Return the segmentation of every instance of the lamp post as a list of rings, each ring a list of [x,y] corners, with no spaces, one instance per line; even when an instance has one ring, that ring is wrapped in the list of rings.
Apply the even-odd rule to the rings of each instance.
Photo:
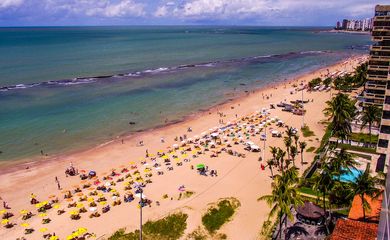
[[[142,185],[137,183],[136,186],[137,189],[140,193],[140,203],[139,201],[140,205],[140,228],[139,239],[142,240],[142,216],[143,200],[143,192]]]

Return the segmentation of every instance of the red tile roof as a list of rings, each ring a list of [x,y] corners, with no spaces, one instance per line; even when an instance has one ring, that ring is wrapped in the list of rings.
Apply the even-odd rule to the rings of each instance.
[[[365,196],[365,198],[369,204],[371,208],[371,210],[367,210],[365,211],[366,219],[367,221],[372,222],[379,222],[379,217],[381,209],[382,197],[382,193],[377,199],[373,199],[367,196]],[[349,213],[348,218],[354,220],[363,220],[363,211],[361,197],[356,195],[353,200],[351,208]]]
[[[375,240],[377,237],[378,224],[374,223],[369,223],[346,219],[339,219],[336,224],[335,228],[330,238],[330,240]]]

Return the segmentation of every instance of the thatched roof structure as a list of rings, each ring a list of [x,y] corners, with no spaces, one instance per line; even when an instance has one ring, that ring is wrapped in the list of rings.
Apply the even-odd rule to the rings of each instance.
[[[310,219],[318,219],[325,216],[325,211],[320,207],[311,202],[306,201],[304,204],[305,205],[300,206],[296,209],[298,214],[299,214],[304,217]]]

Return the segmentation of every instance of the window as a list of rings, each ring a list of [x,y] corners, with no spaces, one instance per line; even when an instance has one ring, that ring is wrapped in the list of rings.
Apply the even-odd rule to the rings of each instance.
[[[388,111],[384,110],[383,113],[383,119],[390,119],[390,111]]]
[[[382,125],[380,129],[380,131],[381,133],[390,134],[390,126],[384,125]]]
[[[385,101],[386,104],[390,104],[390,96],[386,96]]]
[[[379,139],[378,143],[378,147],[385,148],[389,147],[388,146],[389,141],[384,139]]]

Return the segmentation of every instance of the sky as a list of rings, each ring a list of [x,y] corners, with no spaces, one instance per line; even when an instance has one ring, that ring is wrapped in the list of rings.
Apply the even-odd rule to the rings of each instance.
[[[380,0],[376,1],[368,0],[0,0],[0,26],[43,26],[86,25],[241,25],[276,26],[334,26],[336,22],[344,18],[351,19],[361,19],[373,16],[375,4],[390,4],[389,0]]]

